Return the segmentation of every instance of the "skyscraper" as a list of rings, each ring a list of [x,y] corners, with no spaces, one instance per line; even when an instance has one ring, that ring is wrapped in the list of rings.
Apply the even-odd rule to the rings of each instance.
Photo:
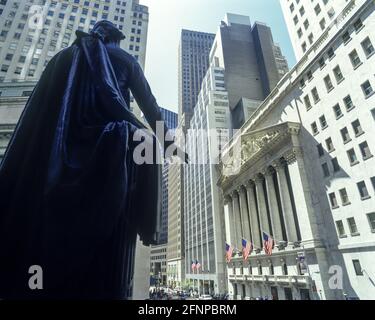
[[[227,14],[216,35],[210,55],[210,66],[202,83],[200,93],[192,115],[186,140],[187,152],[194,163],[184,165],[184,210],[185,242],[185,267],[186,277],[200,293],[222,293],[226,290],[225,265],[224,255],[225,251],[225,237],[224,222],[222,216],[222,204],[217,183],[218,178],[216,168],[221,150],[228,140],[230,129],[240,126],[276,85],[283,75],[286,63],[282,66],[276,62],[276,57],[282,60],[282,55],[276,51],[270,28],[258,22],[251,26],[249,17],[231,14]],[[191,269],[192,261],[198,261],[201,266],[199,270]],[[220,139],[216,140],[212,138],[212,133],[221,133]],[[239,115],[239,108],[247,117]]]
[[[166,244],[168,240],[168,177],[170,165],[166,160],[163,165],[162,176],[162,205],[161,226],[161,230],[158,241],[158,244]],[[167,126],[172,131],[176,129],[177,125],[177,114],[167,109],[161,108],[162,113]]]
[[[184,256],[185,258],[184,245],[184,222],[183,211],[180,207],[182,202],[180,197],[182,196],[179,192],[181,189],[180,182],[181,184],[181,165],[177,164],[170,164],[168,178],[168,235],[167,258],[167,277],[168,285],[175,287],[181,287],[185,279],[185,263]]]
[[[25,80],[38,80],[47,63],[57,52],[71,44],[75,39],[75,30],[89,31],[98,20],[109,20],[115,23],[122,32],[126,35],[126,39],[121,43],[122,48],[134,55],[143,67],[145,63],[145,58],[148,24],[148,8],[139,4],[138,0],[117,1],[119,0],[91,1],[78,0],[70,1],[64,0],[10,1],[3,0],[0,4],[1,19],[3,23],[0,27],[0,42],[2,42],[2,49],[0,53],[1,66],[0,71],[0,81]]]
[[[178,60],[178,80],[179,86],[178,90],[179,96],[179,121],[185,121],[183,127],[187,124],[194,109],[201,86],[202,79],[204,77],[209,65],[209,55],[215,35],[208,33],[186,30],[182,29],[179,47]]]
[[[229,101],[233,122],[233,126],[236,130],[244,123],[246,111],[243,107],[242,98],[246,98],[252,109],[261,103],[268,95],[282,77],[288,70],[288,64],[279,47],[274,43],[271,30],[267,25],[257,22],[251,25],[249,17],[232,14],[226,14],[215,39],[210,59],[212,63],[225,69],[225,82],[229,97]]]

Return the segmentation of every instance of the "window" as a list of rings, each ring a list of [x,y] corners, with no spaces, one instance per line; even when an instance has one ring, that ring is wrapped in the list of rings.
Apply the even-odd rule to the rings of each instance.
[[[13,72],[16,74],[20,75],[22,71],[22,67],[16,67],[15,71]]]
[[[327,150],[330,152],[334,151],[334,146],[331,138],[327,138],[329,139],[326,139],[326,142]]]
[[[357,138],[357,136],[359,136],[364,133],[364,132],[361,127],[361,125],[359,121],[360,120],[355,120],[352,124],[353,130]]]
[[[331,59],[335,56],[334,49],[332,48],[330,48],[327,52],[329,59]]]
[[[300,81],[300,87],[303,88],[305,87],[305,80],[302,78]]]
[[[361,87],[366,98],[370,96],[371,94],[372,96],[373,91],[372,87],[369,81],[368,80],[362,84]]]
[[[309,81],[311,81],[313,78],[312,71],[311,70],[306,73],[306,74]]]
[[[338,208],[338,204],[337,199],[335,193],[331,193],[330,195],[329,193],[329,197],[332,209]]]
[[[362,200],[366,200],[366,199],[370,198],[367,187],[364,181],[360,181],[362,182],[357,183],[357,187],[361,198]]]
[[[345,126],[344,128],[340,130],[341,135],[344,143],[345,144],[350,141],[351,141],[351,139],[347,128]]]
[[[314,41],[314,38],[312,33],[310,33],[310,35],[308,37],[309,42],[311,45]]]
[[[360,148],[363,159],[364,160],[366,160],[372,157],[372,155],[367,142],[366,141],[362,143],[359,145],[359,149]]]
[[[334,158],[331,160],[334,172],[335,173],[340,171],[341,170],[340,167],[339,163],[337,158]]]
[[[1,68],[2,73],[3,72],[7,72],[9,68],[9,65],[2,65]]]
[[[347,236],[346,235],[343,223],[340,219],[339,221],[336,221],[336,225],[338,234],[340,238],[343,237]]]
[[[312,89],[312,93],[313,99],[315,104],[319,102],[320,101],[320,97],[316,87]]]
[[[357,32],[358,32],[363,28],[363,24],[361,19],[359,19],[355,21],[353,25],[356,31]]]
[[[352,260],[354,269],[357,276],[363,276],[363,271],[359,260]]]
[[[348,205],[350,203],[347,192],[345,188],[341,189],[340,188],[339,192],[342,203],[342,205]]]
[[[308,95],[307,94],[304,98],[304,102],[307,110],[311,109],[312,106],[311,103],[310,99]]]
[[[319,15],[321,11],[321,8],[319,4],[315,6],[314,10],[317,16],[318,15]]]
[[[358,160],[355,152],[353,148],[349,150],[348,149],[347,153],[349,160],[349,161],[352,166],[358,163]]]
[[[320,60],[319,58],[319,65],[322,70],[326,65],[324,57],[323,56]]]
[[[370,179],[374,190],[375,192],[375,177],[371,177],[371,179]]]
[[[326,128],[328,125],[326,119],[324,115],[322,115],[319,119],[319,120],[321,127],[322,130]]]
[[[368,37],[361,43],[364,53],[365,53],[367,58],[369,58],[374,52],[375,51],[370,39]]]
[[[349,95],[347,96],[343,99],[347,112],[348,111],[349,111],[353,109],[354,107],[353,102],[350,95]]]
[[[301,47],[303,52],[305,53],[307,50],[307,46],[306,42],[304,42]]]
[[[317,147],[319,157],[322,157],[324,154],[324,150],[322,144],[318,144]]]
[[[301,16],[303,16],[305,14],[305,10],[303,6],[302,6],[299,11]]]
[[[336,104],[333,108],[334,114],[336,118],[337,119],[338,119],[343,116],[343,113],[342,112],[339,104]]]
[[[306,30],[307,30],[309,26],[309,22],[308,19],[306,19],[303,24],[304,24],[305,31]]]
[[[352,64],[355,69],[362,64],[362,63],[356,50],[353,50],[349,55],[350,59]]]
[[[338,84],[345,79],[344,78],[344,77],[339,66],[336,66],[333,70],[336,80]]]
[[[10,61],[13,59],[13,54],[6,54],[5,59],[5,60]]]
[[[314,135],[318,134],[319,133],[318,128],[316,122],[313,122],[311,125],[312,131]]]
[[[348,224],[351,235],[357,235],[359,234],[358,230],[354,217],[352,217],[347,219]]]
[[[371,213],[367,214],[368,219],[370,226],[371,232],[375,233],[375,212],[373,213]]]
[[[297,32],[298,37],[301,38],[303,34],[303,32],[301,28],[299,28]]]
[[[328,177],[330,176],[330,172],[328,166],[328,164],[327,163],[323,163],[322,166],[323,175],[324,177]]]
[[[327,89],[327,92],[330,92],[334,87],[332,83],[331,79],[329,75],[327,75],[324,79],[325,84]]]
[[[321,30],[324,30],[326,26],[326,20],[323,18],[319,23],[319,24],[321,28]]]
[[[344,44],[347,44],[351,39],[350,35],[348,31],[346,31],[342,36],[342,37]]]

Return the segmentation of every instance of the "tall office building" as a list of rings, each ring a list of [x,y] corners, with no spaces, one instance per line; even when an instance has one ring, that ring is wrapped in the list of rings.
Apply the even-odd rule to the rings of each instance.
[[[139,4],[137,0],[118,1],[114,0],[97,1],[71,0],[40,0],[10,1],[4,0],[0,2],[1,25],[0,38],[1,47],[0,56],[1,65],[0,72],[0,81],[25,80],[38,80],[46,65],[57,52],[71,44],[75,39],[75,30],[89,31],[98,20],[109,20],[115,23],[122,32],[126,35],[126,39],[120,43],[122,47],[137,58],[143,67],[145,63],[145,58],[148,24],[148,8]]]
[[[168,235],[167,258],[167,279],[168,285],[175,288],[178,287],[182,287],[185,281],[185,268],[184,235],[184,222],[183,211],[181,207],[181,198],[182,196],[179,190],[181,190],[181,165],[177,164],[170,164],[168,178]]]
[[[201,82],[205,75],[209,65],[209,55],[215,35],[208,33],[186,30],[182,30],[178,53],[178,127],[181,134],[185,134],[190,125],[190,121],[201,87]],[[184,203],[183,205],[184,183],[183,165],[174,165],[172,174],[173,180],[177,183],[172,187],[176,191],[170,194],[172,206],[177,211],[170,213],[180,224],[183,218]],[[169,268],[174,284],[178,283],[180,285],[184,276],[183,266],[184,260],[183,246],[177,245],[179,248],[172,249],[171,260]],[[184,238],[183,223],[178,229],[179,234],[176,237],[179,242],[183,242]],[[182,138],[179,135],[178,139]]]
[[[291,1],[280,1],[291,40],[297,60],[300,60],[304,54],[308,51],[317,40],[319,40],[324,31],[333,23],[335,23],[337,17],[342,13],[343,9],[347,6],[350,1],[346,0],[339,0],[295,1],[289,0]]]
[[[249,17],[233,14],[226,14],[224,19],[216,36],[210,58],[217,66],[222,66],[225,70],[225,80],[233,123],[233,128],[238,129],[246,119],[247,109],[243,108],[243,103],[242,98],[246,98],[248,107],[252,110],[264,100],[282,77],[288,70],[288,64],[279,47],[274,43],[271,30],[267,25],[257,22],[251,25]]]
[[[301,57],[291,71],[287,73],[268,97],[241,127],[241,140],[242,152],[239,171],[232,175],[221,174],[219,184],[225,197],[224,210],[227,242],[240,249],[242,236],[254,243],[254,250],[247,261],[237,253],[228,265],[229,293],[235,300],[263,296],[283,299],[375,299],[374,279],[375,207],[375,161],[373,155],[375,148],[374,131],[375,111],[374,107],[375,31],[375,3],[371,0],[329,1],[313,1],[281,0],[282,5],[297,57]],[[276,241],[271,256],[266,253],[261,232],[265,232]],[[304,54],[300,47],[311,33],[313,40]],[[238,138],[239,134],[222,153],[229,154]],[[303,33],[300,41],[297,35],[301,29]],[[321,19],[326,19],[326,24],[318,24]],[[329,9],[333,6],[335,14]]]
[[[81,30],[87,32],[92,28],[97,21],[104,19],[111,21],[125,34],[126,38],[121,44],[122,48],[132,54],[144,69],[145,62],[148,24],[148,7],[141,5],[138,0],[94,0],[90,1],[78,0],[19,0],[0,0],[0,162],[2,158],[16,124],[29,96],[41,75],[46,65],[55,54],[62,49],[69,46],[75,39],[75,30]],[[136,252],[136,263],[134,279],[134,298],[144,298],[148,296],[149,248],[143,246],[138,242]],[[138,107],[133,103],[133,109],[136,114],[140,114]]]
[[[192,31],[182,29],[178,55],[178,77],[179,111],[178,109],[179,121],[184,121],[183,128],[187,125],[197,101],[197,98],[201,88],[201,84],[202,80],[205,75],[209,65],[209,55],[215,35],[208,33]]]
[[[166,244],[168,240],[168,177],[170,165],[166,160],[163,165],[162,174],[162,202],[161,229],[160,236],[159,234],[158,244]],[[171,131],[175,130],[177,126],[177,113],[171,111],[163,108],[161,108],[162,115],[166,124]]]
[[[200,293],[224,293],[227,286],[224,254],[225,250],[225,233],[220,194],[217,184],[218,179],[216,165],[221,149],[228,140],[230,129],[241,125],[276,85],[284,74],[286,64],[276,63],[276,56],[282,60],[281,52],[276,50],[269,27],[260,23],[255,23],[252,27],[248,17],[239,15],[227,14],[216,35],[210,55],[210,66],[202,83],[200,93],[191,119],[186,141],[187,151],[194,164],[184,166],[184,205],[185,247],[185,267],[186,279],[190,280],[192,286]],[[190,267],[197,260],[202,268],[197,270]],[[213,133],[222,133],[218,142],[213,138]]]

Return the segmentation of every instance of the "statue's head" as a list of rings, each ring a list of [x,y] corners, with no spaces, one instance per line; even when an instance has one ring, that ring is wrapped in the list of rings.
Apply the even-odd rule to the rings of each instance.
[[[120,43],[121,40],[125,39],[125,35],[111,22],[106,20],[102,20],[102,21],[97,22],[94,26],[91,32],[92,33],[101,38],[104,43],[114,42],[115,43]]]

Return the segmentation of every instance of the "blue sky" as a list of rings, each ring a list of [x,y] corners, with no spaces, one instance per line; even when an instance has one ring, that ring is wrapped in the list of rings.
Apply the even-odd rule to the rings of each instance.
[[[173,111],[178,111],[178,85],[177,80],[178,48],[180,33],[182,28],[199,31],[216,33],[221,20],[227,12],[245,15],[249,16],[252,23],[256,21],[264,22],[271,27],[273,33],[274,41],[280,44],[284,54],[287,58],[291,68],[295,63],[295,58],[282,13],[279,0],[140,0],[140,3],[149,6],[150,15],[146,63],[146,76],[159,105]]]

